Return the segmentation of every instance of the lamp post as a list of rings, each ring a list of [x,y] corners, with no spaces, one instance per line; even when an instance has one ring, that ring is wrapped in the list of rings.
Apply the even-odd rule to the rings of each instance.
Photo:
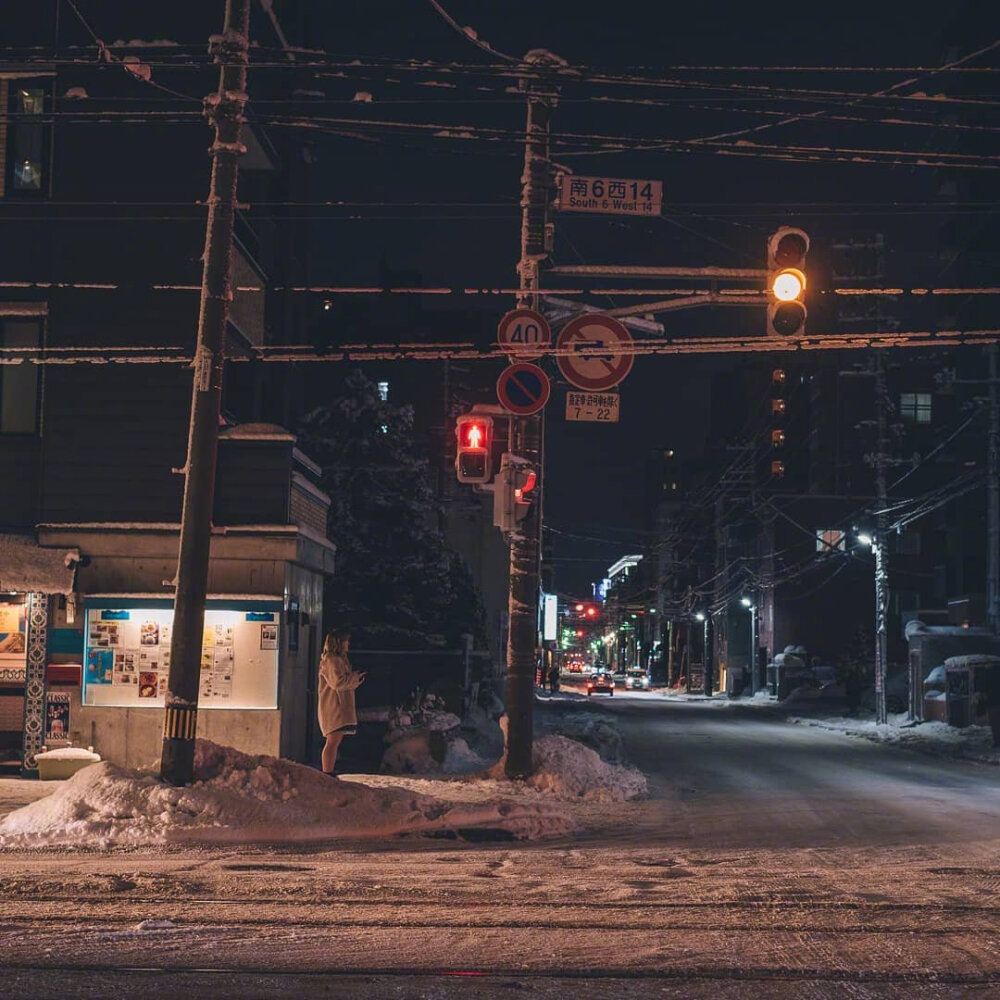
[[[871,547],[874,557],[875,620],[875,678],[874,676],[876,724],[883,725],[887,722],[886,684],[887,656],[887,609],[888,598],[886,557],[883,533],[879,529],[868,533],[858,533],[858,542]]]
[[[756,606],[750,597],[742,597],[740,603],[750,611],[750,644],[749,653],[751,696],[760,688],[759,666],[756,646],[757,638]]]
[[[711,697],[713,692],[713,674],[710,653],[709,630],[710,616],[698,611],[695,616],[697,621],[701,622],[703,627],[703,694],[707,697]]]

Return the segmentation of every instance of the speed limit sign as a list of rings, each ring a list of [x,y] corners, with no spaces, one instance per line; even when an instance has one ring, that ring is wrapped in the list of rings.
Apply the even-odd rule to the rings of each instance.
[[[551,345],[551,329],[546,319],[537,311],[525,308],[520,308],[509,312],[502,318],[498,326],[498,342],[503,351],[520,359],[539,358]]]

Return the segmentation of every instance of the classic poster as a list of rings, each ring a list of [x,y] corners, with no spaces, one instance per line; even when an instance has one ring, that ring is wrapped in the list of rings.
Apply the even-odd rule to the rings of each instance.
[[[47,697],[45,741],[65,740],[69,737],[70,703],[68,692],[48,692]]]

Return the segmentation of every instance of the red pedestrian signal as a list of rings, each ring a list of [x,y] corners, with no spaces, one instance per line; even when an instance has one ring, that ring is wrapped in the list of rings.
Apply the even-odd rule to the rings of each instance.
[[[805,264],[810,243],[808,235],[800,228],[782,227],[769,238],[767,246],[767,290],[770,296],[767,312],[766,335],[785,337],[804,334],[807,312],[803,299],[807,284]]]
[[[464,483],[486,483],[491,481],[493,477],[491,449],[492,441],[492,417],[475,414],[467,414],[458,417],[455,429],[457,444],[455,467],[458,480]]]

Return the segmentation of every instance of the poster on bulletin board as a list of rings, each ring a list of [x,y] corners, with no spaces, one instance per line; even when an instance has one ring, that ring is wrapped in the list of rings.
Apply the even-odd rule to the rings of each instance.
[[[141,607],[117,609],[87,607],[86,612],[86,665],[83,704],[90,706],[163,707],[170,668],[170,649],[173,609]],[[205,613],[199,673],[199,708],[277,708],[278,640],[278,615],[272,612],[209,609]]]

